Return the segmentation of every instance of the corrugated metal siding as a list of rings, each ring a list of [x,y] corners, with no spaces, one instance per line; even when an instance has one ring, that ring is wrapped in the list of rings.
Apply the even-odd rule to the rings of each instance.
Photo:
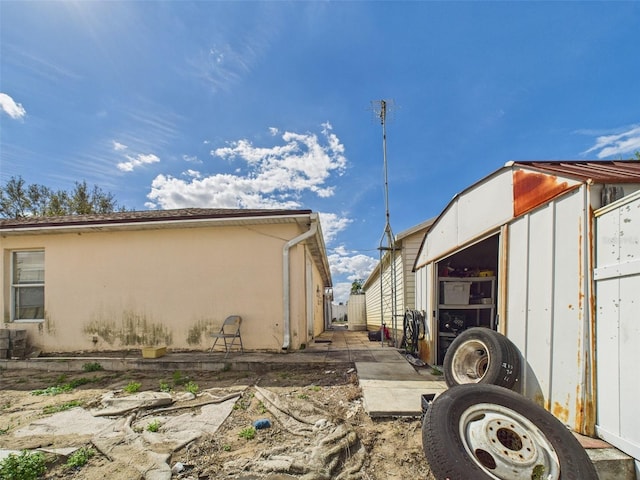
[[[580,433],[591,433],[585,425],[592,416],[586,395],[590,387],[586,372],[589,368],[590,324],[589,292],[585,291],[585,277],[588,273],[590,252],[585,251],[585,196],[584,187],[515,220],[509,227],[509,234],[507,286],[506,325],[508,336],[523,353],[525,364],[522,393],[545,407],[564,423]]]
[[[640,363],[640,323],[638,316],[640,305],[640,194],[634,194],[596,213],[596,267],[594,273],[597,297],[597,390],[598,394],[597,421],[597,434],[640,462],[640,417],[637,413],[637,403],[640,396],[637,368]]]

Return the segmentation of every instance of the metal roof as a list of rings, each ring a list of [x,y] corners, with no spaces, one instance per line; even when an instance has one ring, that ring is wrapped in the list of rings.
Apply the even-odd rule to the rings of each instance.
[[[102,214],[76,215],[41,217],[26,217],[14,219],[0,219],[0,229],[12,229],[46,227],[54,227],[114,225],[161,222],[177,222],[184,221],[224,219],[244,219],[260,217],[287,217],[312,214],[311,210],[254,209],[221,209],[188,208],[184,209],[158,210],[117,212]]]
[[[640,161],[634,160],[622,160],[620,161],[519,161],[509,162],[507,166],[512,165],[538,169],[543,172],[558,175],[571,177],[585,181],[591,180],[595,183],[640,183]]]

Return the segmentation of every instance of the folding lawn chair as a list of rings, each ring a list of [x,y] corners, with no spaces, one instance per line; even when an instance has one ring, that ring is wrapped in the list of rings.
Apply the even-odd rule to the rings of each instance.
[[[240,345],[240,351],[244,354],[240,330],[242,320],[240,316],[236,315],[231,315],[225,319],[219,332],[214,332],[209,335],[215,340],[210,350],[212,352],[217,343],[221,338],[224,342],[225,350],[225,359],[238,338]]]

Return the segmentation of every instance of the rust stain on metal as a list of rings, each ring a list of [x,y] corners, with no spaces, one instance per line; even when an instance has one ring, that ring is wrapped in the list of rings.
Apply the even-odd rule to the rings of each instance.
[[[569,416],[569,409],[565,406],[557,402],[554,402],[551,412],[555,417],[565,424],[568,422]]]
[[[596,405],[593,392],[597,392],[596,357],[596,295],[595,280],[592,274],[589,277],[590,286],[589,303],[589,320],[588,345],[589,349],[585,353],[588,360],[586,375],[587,390],[585,396],[585,402],[584,409],[585,415],[583,423],[584,427],[584,432],[586,435],[595,436],[596,414]],[[592,269],[595,265],[595,220],[593,208],[589,205],[589,214],[588,218],[589,232],[589,264]]]
[[[529,172],[522,170],[515,170],[513,176],[514,216],[519,216],[552,199],[560,194],[573,188],[565,181],[559,182],[557,176]]]
[[[578,290],[578,308],[579,316],[581,316],[582,312],[584,297],[584,292],[583,288],[584,284],[583,255],[583,232],[582,219],[580,216],[578,219],[578,283],[579,281]]]
[[[595,436],[595,425],[596,421],[595,416],[595,406],[593,398],[588,394],[584,402],[581,400],[581,387],[579,384],[576,388],[576,412],[574,430],[579,433],[590,436]]]

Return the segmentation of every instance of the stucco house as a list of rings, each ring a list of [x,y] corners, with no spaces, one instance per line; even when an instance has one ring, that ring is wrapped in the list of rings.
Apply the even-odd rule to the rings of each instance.
[[[281,351],[301,349],[329,323],[332,282],[318,214],[307,210],[193,209],[129,212],[95,215],[10,219],[0,220],[0,307],[5,328],[26,330],[29,345],[43,351],[59,352],[112,350],[164,345],[171,349],[203,350],[211,346],[210,331],[218,328],[227,316],[234,314],[242,317],[242,339],[246,350]]]

